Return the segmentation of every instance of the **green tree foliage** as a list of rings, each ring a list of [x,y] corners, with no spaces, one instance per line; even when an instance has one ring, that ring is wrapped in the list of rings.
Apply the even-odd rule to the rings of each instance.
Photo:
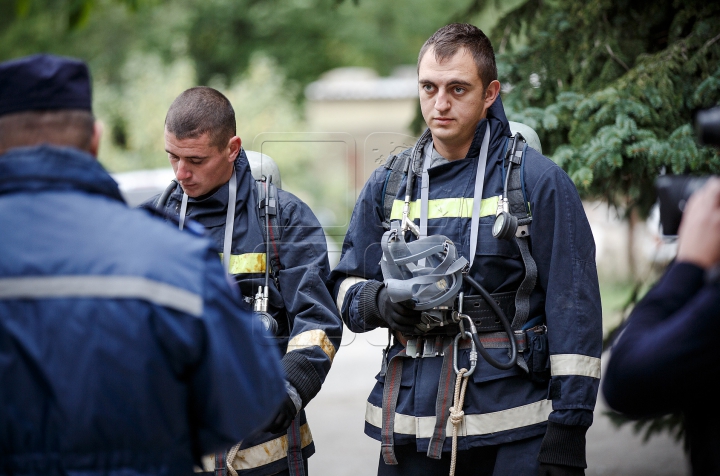
[[[569,173],[581,192],[587,196],[600,196],[628,211],[634,208],[645,215],[655,199],[654,180],[660,172],[705,174],[720,172],[720,157],[717,150],[696,146],[692,124],[695,111],[718,104],[720,97],[720,5],[714,2],[688,0],[670,2],[605,0],[590,2],[529,0],[499,20],[492,33],[496,45],[500,45],[498,58],[501,80],[511,86],[503,98],[513,119],[529,124],[538,131],[546,152]]]

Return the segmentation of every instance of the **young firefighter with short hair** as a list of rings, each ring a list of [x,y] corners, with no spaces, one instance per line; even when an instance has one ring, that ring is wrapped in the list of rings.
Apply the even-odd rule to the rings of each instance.
[[[274,338],[265,341],[267,346],[278,346],[284,355],[281,361],[286,380],[284,400],[279,412],[265,429],[250,436],[226,453],[215,455],[214,461],[205,465],[222,472],[258,475],[283,474],[298,475],[307,474],[307,460],[314,452],[314,446],[303,408],[320,390],[339,346],[342,333],[342,323],[326,285],[329,269],[325,237],[321,226],[308,206],[292,194],[272,187],[267,182],[257,186],[240,139],[236,134],[235,112],[227,98],[216,90],[206,87],[197,87],[184,91],[170,106],[165,123],[165,147],[177,179],[165,193],[146,202],[143,206],[160,208],[183,223],[190,219],[203,225],[216,244],[228,272],[237,283],[246,301],[264,307],[266,324],[275,328]],[[267,193],[271,200],[260,200],[259,195]],[[265,293],[266,268],[269,274]],[[256,338],[267,339],[257,332]]]
[[[418,63],[420,105],[428,130],[414,147],[388,159],[387,165],[376,170],[366,184],[354,209],[339,265],[331,274],[331,285],[344,321],[355,333],[388,326],[392,336],[366,410],[366,434],[382,442],[378,475],[445,475],[451,470],[464,475],[584,475],[586,432],[592,421],[600,373],[601,313],[593,237],[575,186],[561,168],[534,150],[510,138],[510,130],[501,102],[493,49],[487,37],[475,26],[453,23],[437,31],[421,48]],[[475,342],[481,344],[486,355],[473,364]],[[464,297],[448,292],[457,284]],[[513,322],[501,326],[500,313]],[[466,379],[461,368],[473,371]],[[492,295],[482,299],[481,288]],[[507,227],[515,219],[517,228]]]

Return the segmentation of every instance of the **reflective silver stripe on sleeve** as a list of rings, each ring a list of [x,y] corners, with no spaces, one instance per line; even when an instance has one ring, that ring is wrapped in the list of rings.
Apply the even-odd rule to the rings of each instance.
[[[134,276],[71,275],[61,276],[21,277],[0,279],[0,299],[37,299],[72,298],[139,299],[195,316],[203,315],[203,301],[201,296],[181,288],[147,278]]]
[[[591,357],[577,354],[559,354],[550,356],[551,376],[561,376],[572,375],[585,376],[599,379],[601,375],[601,363],[600,358]]]
[[[481,414],[465,414],[457,436],[471,436],[482,435],[519,428],[540,423],[547,421],[548,417],[552,410],[552,402],[548,400],[542,400],[534,403],[496,412]],[[414,435],[418,438],[431,438],[434,431],[436,416],[416,417],[395,413],[394,433]],[[365,421],[378,428],[382,428],[382,409],[367,402]],[[448,421],[445,434],[452,434],[452,423]]]
[[[339,312],[342,313],[342,309],[344,302],[345,297],[349,288],[355,284],[362,282],[367,281],[367,279],[351,276],[342,281],[340,285],[337,297],[336,302]]]

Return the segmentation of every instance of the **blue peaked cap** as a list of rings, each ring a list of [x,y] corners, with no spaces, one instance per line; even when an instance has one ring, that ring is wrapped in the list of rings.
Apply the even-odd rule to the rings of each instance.
[[[39,54],[0,63],[0,115],[35,110],[51,110],[76,109],[92,111],[90,74],[87,65],[81,60],[45,54]]]

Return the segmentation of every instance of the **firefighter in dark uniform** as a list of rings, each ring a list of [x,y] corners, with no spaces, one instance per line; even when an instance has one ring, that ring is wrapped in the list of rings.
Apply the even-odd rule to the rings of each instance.
[[[575,186],[562,168],[527,146],[519,170],[522,195],[519,204],[532,215],[526,230],[527,256],[515,241],[495,238],[492,231],[503,202],[510,131],[500,99],[493,49],[487,37],[473,25],[451,24],[437,31],[421,48],[418,64],[420,105],[429,129],[415,146],[390,159],[372,174],[357,201],[343,246],[341,261],[332,274],[330,283],[344,322],[356,333],[388,326],[392,335],[376,385],[367,401],[365,433],[382,442],[378,474],[446,475],[451,466],[460,474],[529,475],[577,475],[585,473],[585,434],[590,425],[599,384],[602,331],[600,301],[592,234]],[[480,357],[463,393],[465,403],[453,408],[453,366],[439,326],[424,336],[419,330],[422,316],[416,300],[393,302],[389,282],[382,279],[387,257],[380,245],[385,232],[406,214],[412,229],[423,212],[426,218],[426,236],[446,236],[468,264],[464,273],[488,291],[510,318],[521,283],[531,272],[536,280],[527,301],[527,322],[515,331],[518,342],[528,342],[514,366],[499,370]],[[402,178],[397,189],[390,193],[394,163],[409,161],[415,185],[411,190],[408,207],[404,203],[409,175]],[[490,336],[478,333],[491,359],[508,361],[508,345],[493,347]],[[458,340],[458,367],[471,368],[470,345]],[[385,195],[395,200],[388,217],[384,210]],[[466,277],[462,289],[468,300],[474,296]],[[453,426],[457,431],[457,443],[452,443]],[[453,464],[453,445],[457,450],[457,461]],[[413,244],[414,234],[403,234]],[[441,280],[439,290],[449,281]]]
[[[212,242],[191,229],[182,232],[143,211],[128,209],[114,181],[96,159],[101,129],[92,114],[89,71],[82,61],[45,54],[0,63],[0,475],[71,474],[117,476],[192,475],[203,454],[228,448],[269,422],[282,402],[283,381],[278,352],[271,352],[252,336],[253,315],[244,308],[238,291],[228,283]]]
[[[264,310],[275,335],[272,341],[284,355],[281,361],[286,380],[286,393],[283,405],[271,424],[264,430],[245,439],[225,455],[217,455],[204,468],[215,467],[215,471],[250,475],[289,474],[306,474],[307,459],[315,450],[303,409],[320,390],[338,349],[342,332],[342,323],[326,284],[329,274],[326,240],[322,228],[309,207],[292,194],[279,189],[273,200],[269,179],[258,187],[252,175],[240,138],[236,135],[235,114],[227,98],[213,88],[197,87],[184,92],[170,105],[165,124],[165,146],[177,180],[163,195],[149,200],[143,206],[156,207],[175,217],[182,223],[192,220],[203,225],[221,252],[220,258],[248,301],[264,301]],[[265,220],[258,209],[262,203],[276,208],[274,218]],[[270,201],[260,200],[267,190]]]

